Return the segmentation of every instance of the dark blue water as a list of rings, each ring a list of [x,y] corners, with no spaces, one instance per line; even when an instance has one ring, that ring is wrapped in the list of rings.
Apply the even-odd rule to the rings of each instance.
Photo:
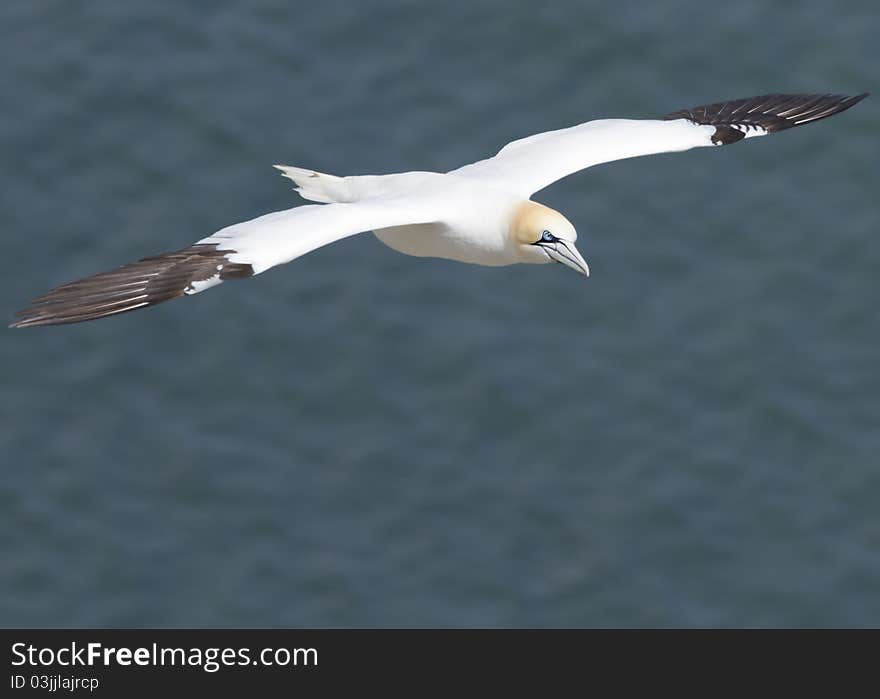
[[[558,266],[490,269],[399,256],[366,234],[256,278],[158,308],[79,326],[3,332],[0,342],[0,624],[26,626],[730,626],[877,625],[880,621],[880,424],[877,165],[878,96],[835,119],[734,147],[644,158],[599,167],[560,182],[537,197],[573,220],[594,275],[588,280]],[[222,226],[298,202],[269,164],[282,161],[342,174],[449,168],[486,156],[513,138],[598,117],[645,117],[711,101],[773,91],[875,91],[880,16],[874,3],[553,2],[133,3],[41,1],[0,4],[0,227],[3,237],[0,313],[5,318],[49,286],[195,241]]]

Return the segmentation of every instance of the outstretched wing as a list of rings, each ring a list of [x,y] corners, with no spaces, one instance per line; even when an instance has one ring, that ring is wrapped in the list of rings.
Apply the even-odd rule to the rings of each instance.
[[[17,313],[18,320],[9,327],[23,327],[72,323],[101,318],[149,306],[185,295],[197,293],[227,280],[249,277],[335,241],[365,231],[391,226],[436,221],[424,206],[392,199],[348,204],[308,205],[269,214],[225,228],[180,251],[145,258],[113,270],[61,285],[33,301],[31,306]]]
[[[643,155],[687,150],[695,147],[730,144],[745,138],[763,135],[823,119],[846,110],[862,100],[868,93],[854,96],[830,94],[818,95],[775,94],[723,102],[677,111],[655,120],[635,120],[613,119],[591,121],[569,128],[537,134],[508,144],[494,157],[456,169],[454,174],[485,179],[525,197],[572,173],[602,163]]]

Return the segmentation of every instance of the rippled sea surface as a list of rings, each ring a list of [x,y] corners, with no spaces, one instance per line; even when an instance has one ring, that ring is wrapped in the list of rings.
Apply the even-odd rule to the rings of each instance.
[[[489,269],[399,256],[368,235],[352,238],[245,283],[231,283],[193,298],[95,323],[3,333],[0,342],[0,624],[7,626],[859,626],[880,624],[880,249],[877,164],[880,95],[833,120],[732,147],[624,161],[578,174],[537,195],[573,220],[594,275],[588,280],[558,266]],[[513,138],[598,117],[647,117],[711,101],[776,91],[877,91],[876,3],[662,2],[250,2],[130,3],[33,0],[0,4],[0,227],[3,243],[0,312],[5,318],[52,285],[189,243],[231,223],[299,203],[269,164],[281,161],[341,174],[448,169],[488,155]]]

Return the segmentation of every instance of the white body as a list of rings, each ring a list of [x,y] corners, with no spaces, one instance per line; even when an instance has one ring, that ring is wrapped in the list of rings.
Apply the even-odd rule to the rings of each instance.
[[[302,198],[330,205],[321,209],[326,222],[334,207],[357,206],[363,215],[357,230],[328,234],[326,243],[368,228],[385,244],[403,254],[422,257],[436,257],[489,266],[549,262],[554,260],[523,245],[516,235],[516,213],[537,190],[570,173],[596,163],[655,152],[686,149],[709,144],[714,127],[693,124],[684,119],[669,121],[627,120],[597,120],[566,129],[539,134],[508,144],[495,156],[446,173],[414,172],[377,175],[338,177],[292,166],[275,166],[294,182]],[[258,220],[226,229],[200,242],[212,243],[227,237],[241,243],[239,226],[255,224]],[[390,225],[368,225],[372,207],[381,207]],[[573,243],[577,235],[562,215],[567,240]],[[288,213],[301,218],[309,207],[298,207]],[[343,209],[336,214],[341,223],[345,217]],[[288,260],[306,252],[300,248]],[[308,230],[306,220],[297,227]],[[230,258],[245,261],[247,255]]]
[[[436,175],[436,179],[432,179],[409,190],[409,195],[428,199],[436,195],[448,208],[443,220],[437,222],[386,227],[373,230],[376,237],[394,250],[411,256],[444,258],[461,262],[492,266],[508,265],[530,260],[523,260],[511,235],[511,222],[515,209],[522,204],[521,198],[485,185],[449,175]],[[441,186],[432,193],[432,186]]]
[[[347,203],[394,198],[404,198],[421,202],[425,208],[432,208],[432,202],[436,202],[442,212],[441,220],[429,223],[417,223],[377,228],[373,231],[378,239],[396,251],[412,256],[445,258],[463,262],[492,266],[515,264],[521,261],[510,235],[512,213],[522,202],[522,197],[472,178],[429,172],[414,172],[375,176],[338,177],[287,166],[276,166],[288,177],[297,183],[299,193],[306,199],[327,203]]]

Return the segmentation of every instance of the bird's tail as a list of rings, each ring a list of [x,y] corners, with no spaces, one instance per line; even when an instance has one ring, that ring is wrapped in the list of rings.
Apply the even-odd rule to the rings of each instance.
[[[281,171],[282,175],[295,183],[295,190],[306,200],[322,203],[348,202],[353,200],[346,182],[346,178],[288,165],[277,164],[273,166]]]

